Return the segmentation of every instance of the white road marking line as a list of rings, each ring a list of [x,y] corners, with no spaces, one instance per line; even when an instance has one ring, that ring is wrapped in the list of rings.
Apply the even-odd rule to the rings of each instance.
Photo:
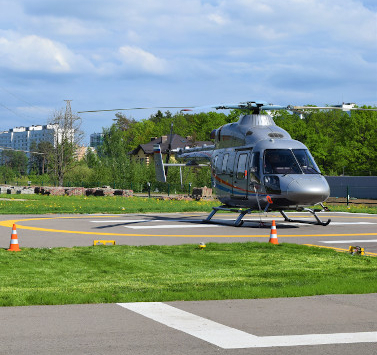
[[[89,222],[94,223],[126,223],[155,222],[165,222],[169,221],[180,222],[195,222],[200,223],[203,219],[177,219],[171,218],[173,219],[144,219],[126,220],[128,219],[120,220],[93,220]],[[333,221],[329,224],[333,226],[336,225],[373,225],[377,224],[377,222],[335,222]],[[302,225],[302,223],[289,222],[285,222],[284,219],[272,218],[263,218],[262,221],[263,222],[275,220],[277,223],[285,225]],[[260,223],[260,220],[256,218],[254,219],[248,219],[244,218],[243,221],[247,222],[256,223]],[[229,218],[224,218],[218,221],[221,222],[233,222],[233,219]],[[216,223],[216,219],[212,221]]]
[[[354,225],[373,225],[377,224],[377,222],[337,222],[331,221],[329,225],[329,226],[333,226]],[[276,223],[280,225],[295,226],[306,226],[302,223],[296,222],[286,222],[283,220],[279,219],[275,219]],[[242,219],[245,221],[250,222],[259,223],[260,221],[256,219]],[[268,219],[262,219],[262,222],[269,222],[273,220],[274,219],[270,219],[266,218]]]
[[[121,220],[93,220],[89,222],[94,223],[130,223],[149,222],[165,222],[169,221],[180,222],[197,222],[199,223],[203,220],[199,219],[178,219],[171,218],[167,219],[141,219],[129,220],[125,219]]]
[[[139,219],[141,220],[97,220],[89,221],[92,223],[130,223],[147,222],[151,220]]]
[[[365,240],[359,240],[355,239],[357,240],[344,240],[338,241],[340,240],[328,241],[320,241],[321,243],[330,244],[341,244],[358,243],[368,243],[377,242],[377,239]]]
[[[377,224],[377,223],[373,222],[332,222],[334,221],[330,222],[330,225],[372,225]]]
[[[268,223],[272,221],[274,219],[277,225],[290,226],[311,227],[311,224],[305,224],[298,222],[287,222],[283,219],[273,218],[264,218],[263,217],[262,222]],[[369,222],[337,222],[331,221],[328,228],[331,226],[354,225],[372,225],[377,224],[377,223]],[[243,221],[251,223],[258,224],[260,223],[260,220],[256,219],[243,219]]]
[[[150,226],[152,225],[144,226],[124,226],[125,228],[136,229],[140,230],[143,229],[164,229],[183,228],[201,228],[216,227],[220,227],[217,225],[212,225],[192,224],[188,225],[178,224],[173,224],[169,225],[158,225]]]
[[[121,306],[167,326],[186,333],[198,338],[226,349],[237,348],[240,343],[244,344],[246,343],[251,345],[255,343],[257,337],[247,333],[215,322],[175,308],[166,304],[157,302],[142,302],[140,303],[117,303]]]
[[[132,311],[172,328],[183,332],[225,349],[256,348],[264,347],[297,346],[332,344],[361,343],[368,342],[377,342],[377,332],[340,333],[330,334],[309,334],[305,335],[273,336],[260,337],[221,324],[190,313],[160,302],[142,302],[138,303],[118,303],[118,305]]]
[[[322,213],[340,214],[345,214],[351,216],[356,216],[356,217],[360,215],[364,216],[373,217],[371,218],[375,217],[371,214],[369,213],[356,213],[346,212],[334,211],[330,211],[328,212],[324,212]],[[319,212],[321,213],[323,212]]]

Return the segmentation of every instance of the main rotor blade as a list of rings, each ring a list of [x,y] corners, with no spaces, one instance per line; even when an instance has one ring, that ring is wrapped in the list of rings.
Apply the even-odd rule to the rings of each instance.
[[[348,111],[352,110],[365,111],[377,111],[377,108],[368,109],[364,108],[349,107],[335,106],[316,107],[310,106],[287,106],[286,109],[295,111],[296,110],[327,110],[325,109],[332,110],[337,110]]]
[[[146,107],[121,108],[115,109],[88,110],[86,111],[78,111],[78,113],[84,113],[107,112],[115,111],[134,110],[159,109],[181,109],[181,112],[192,111],[196,111],[212,109],[220,110],[223,109],[256,110],[258,111],[265,110],[288,110],[292,111],[309,110],[336,110],[349,111],[353,110],[366,111],[377,111],[377,109],[373,108],[360,108],[345,106],[327,106],[323,107],[313,106],[296,106],[292,105],[284,106],[271,104],[264,101],[259,100],[257,101],[247,101],[238,103],[224,104],[220,104],[201,106],[168,106]]]
[[[115,111],[132,110],[137,110],[156,109],[175,109],[190,108],[194,108],[191,106],[161,106],[157,107],[142,107],[126,108],[110,109],[92,110],[82,111],[78,111],[78,113],[86,113],[105,112]]]
[[[247,110],[260,109],[265,110],[276,109],[280,109],[283,107],[281,106],[277,106],[270,104],[265,101],[258,100],[256,101],[248,101],[236,103],[230,103],[224,104],[226,103],[218,104],[201,106],[197,106],[192,108],[194,110],[199,110],[214,109],[218,110],[225,109],[242,109]],[[188,109],[184,109],[180,111],[193,111],[189,109]],[[275,108],[270,108],[270,107],[274,107]]]

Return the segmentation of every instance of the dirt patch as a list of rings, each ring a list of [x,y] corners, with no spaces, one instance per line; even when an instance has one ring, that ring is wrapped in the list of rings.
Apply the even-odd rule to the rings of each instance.
[[[349,199],[349,204],[360,205],[365,205],[373,207],[377,207],[377,200],[373,199],[362,199],[353,198]],[[334,205],[343,205],[347,204],[347,199],[345,198],[338,198],[330,197],[326,202],[326,203]]]
[[[16,199],[4,198],[0,198],[0,200],[9,201],[28,201],[25,199]]]

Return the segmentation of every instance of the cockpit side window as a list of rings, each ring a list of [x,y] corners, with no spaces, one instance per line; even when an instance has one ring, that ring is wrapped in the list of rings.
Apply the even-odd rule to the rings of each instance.
[[[267,149],[264,154],[264,174],[303,174],[291,150],[289,149]]]

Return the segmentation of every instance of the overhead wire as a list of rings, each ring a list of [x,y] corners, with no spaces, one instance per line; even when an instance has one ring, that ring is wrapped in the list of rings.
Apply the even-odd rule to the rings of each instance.
[[[43,111],[39,108],[33,105],[29,102],[23,99],[11,92],[7,89],[3,87],[0,86],[0,89],[8,94],[12,96],[16,99],[24,103],[30,107],[39,111],[41,112]],[[28,115],[22,114],[16,111],[1,103],[0,102],[0,106],[7,110],[11,112],[15,115],[23,119],[27,119],[29,122],[31,118],[32,119],[35,120],[35,117]]]
[[[19,97],[5,88],[0,86],[0,89],[4,91],[15,98],[33,108],[38,109],[38,108],[34,106],[34,105]]]

